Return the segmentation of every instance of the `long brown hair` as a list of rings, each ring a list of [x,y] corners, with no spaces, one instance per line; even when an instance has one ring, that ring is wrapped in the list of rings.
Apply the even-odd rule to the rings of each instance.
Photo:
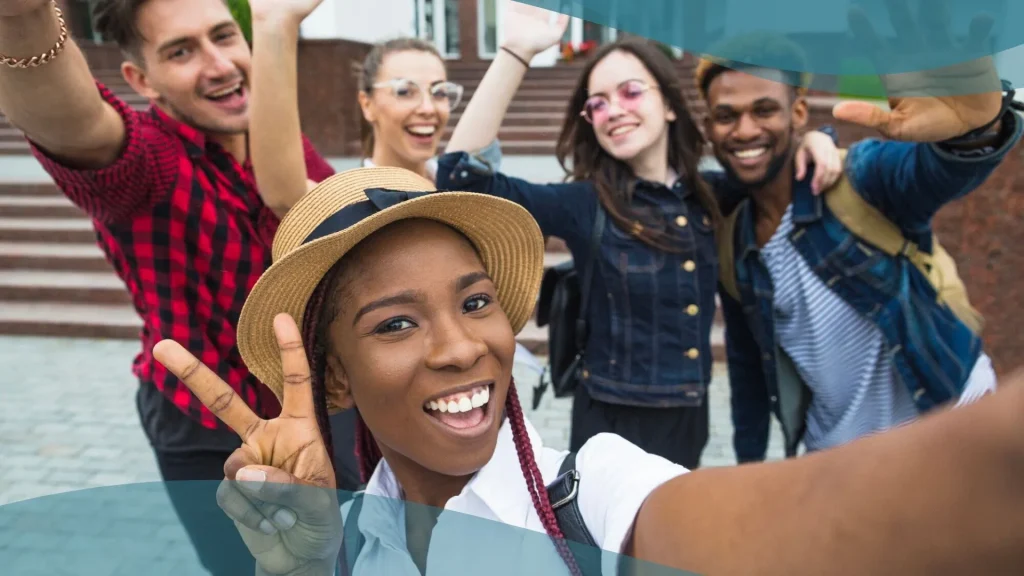
[[[656,80],[663,98],[677,118],[668,125],[668,163],[684,181],[715,223],[719,220],[720,214],[715,196],[700,176],[698,169],[705,145],[705,140],[685,100],[677,71],[670,58],[655,44],[645,39],[630,37],[602,46],[584,67],[569,102],[564,124],[556,145],[556,157],[571,179],[578,181],[588,180],[594,182],[601,203],[614,222],[622,229],[631,233],[642,242],[663,251],[676,252],[663,215],[653,220],[640,214],[630,205],[637,178],[629,166],[608,154],[599,144],[592,126],[579,115],[587,99],[590,75],[597,64],[612,52],[619,51],[627,52],[637,57]],[[565,163],[571,158],[571,170]]]
[[[370,96],[373,90],[373,85],[376,81],[380,67],[387,56],[393,53],[408,51],[417,51],[432,54],[444,63],[442,56],[434,45],[422,39],[409,37],[401,37],[377,44],[369,52],[362,63],[359,76],[358,89]],[[361,129],[361,136],[363,155],[368,158],[373,155],[374,141],[373,126],[365,119],[360,109],[359,114]]]

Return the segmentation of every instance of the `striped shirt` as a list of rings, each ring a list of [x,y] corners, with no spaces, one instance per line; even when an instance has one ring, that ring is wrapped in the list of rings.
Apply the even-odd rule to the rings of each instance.
[[[843,300],[818,277],[788,239],[793,228],[791,204],[775,233],[761,251],[761,257],[770,273],[774,287],[776,339],[781,348],[788,354],[813,394],[813,401],[808,410],[804,446],[810,451],[837,446],[863,436],[912,421],[918,414],[909,390],[896,378],[882,331]],[[960,402],[972,400],[995,388],[995,375],[988,357],[983,354],[975,365]]]

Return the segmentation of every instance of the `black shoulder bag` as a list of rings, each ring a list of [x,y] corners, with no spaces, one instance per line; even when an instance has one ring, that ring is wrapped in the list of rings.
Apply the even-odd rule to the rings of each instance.
[[[540,289],[536,323],[540,327],[548,326],[548,351],[549,360],[546,372],[550,375],[555,397],[561,398],[574,394],[589,334],[587,318],[589,297],[593,276],[600,253],[600,243],[606,219],[605,210],[598,199],[588,260],[581,281],[574,262],[570,261],[551,268],[545,272]],[[534,389],[532,406],[536,410],[548,384],[542,379]]]

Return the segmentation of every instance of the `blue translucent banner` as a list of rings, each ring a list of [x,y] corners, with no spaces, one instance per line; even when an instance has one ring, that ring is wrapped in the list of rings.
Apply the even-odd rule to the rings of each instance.
[[[1024,21],[1024,3],[999,0],[571,0],[523,0],[527,4],[566,14],[632,34],[642,36],[692,53],[730,59],[743,64],[825,76],[817,84],[825,89],[836,86],[836,77],[894,75],[932,70],[932,77],[943,76],[937,87],[918,78],[901,80],[895,90],[906,91],[897,96],[966,93],[999,89],[990,78],[979,79],[960,69],[960,65],[1002,53],[1023,44],[1024,27],[1014,25]],[[1024,68],[1021,55],[1016,52],[994,59],[1001,76],[1015,79]],[[773,44],[780,39],[798,47],[801,54],[795,58],[790,50],[778,50]]]
[[[472,516],[379,497],[364,497],[356,521],[352,513],[352,494],[304,486],[296,488],[287,501],[298,518],[289,528],[267,532],[237,526],[218,503],[238,510],[223,490],[238,482],[192,481],[125,485],[68,492],[0,506],[0,573],[12,576],[102,576],[141,575],[152,576],[285,574],[295,562],[318,568],[301,574],[330,574],[347,558],[338,553],[341,549],[356,550],[340,519],[355,522],[363,543],[351,561],[355,575],[420,576],[410,549],[417,549],[418,535],[407,540],[407,534],[429,533],[428,574],[505,576],[568,574],[566,563],[547,534]],[[577,543],[569,545],[586,575],[628,573],[661,576],[688,574]],[[249,498],[268,517],[275,517],[276,509]],[[265,517],[256,515],[241,522],[257,526]],[[256,572],[256,557],[264,571]]]

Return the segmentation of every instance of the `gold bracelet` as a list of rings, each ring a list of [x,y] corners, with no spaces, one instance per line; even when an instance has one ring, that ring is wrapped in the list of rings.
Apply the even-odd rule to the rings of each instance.
[[[55,0],[50,0],[53,6],[57,16],[60,29],[60,33],[58,39],[53,47],[45,53],[29,58],[24,58],[18,59],[0,54],[0,64],[4,64],[12,68],[23,69],[39,67],[48,63],[57,57],[63,50],[68,37],[67,27],[61,10],[57,5]]]

